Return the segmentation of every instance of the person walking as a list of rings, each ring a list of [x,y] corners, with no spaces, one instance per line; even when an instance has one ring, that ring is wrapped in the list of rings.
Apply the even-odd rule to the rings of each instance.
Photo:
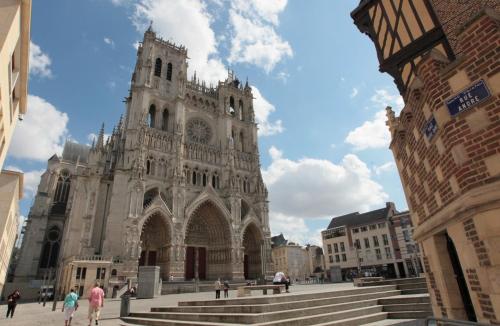
[[[229,297],[228,292],[229,288],[229,284],[228,280],[226,280],[223,282],[224,298],[228,298]]]
[[[215,286],[216,298],[216,299],[220,299],[220,293],[222,286],[220,279],[221,278],[218,278],[215,283],[214,286]]]
[[[71,289],[67,296],[66,295],[62,309],[62,312],[66,313],[65,314],[65,326],[70,326],[72,320],[74,316],[74,312],[77,310],[78,306],[78,296],[75,292],[74,289]]]
[[[98,325],[98,322],[101,308],[103,307],[104,301],[104,292],[100,287],[100,282],[96,281],[93,288],[90,291],[88,296],[89,306],[88,314],[89,322],[89,326],[91,326],[94,313],[95,313],[95,325]]]
[[[14,312],[17,305],[17,301],[21,298],[19,290],[16,289],[15,291],[10,294],[7,298],[7,304],[8,308],[7,311],[6,318],[8,318],[10,313],[10,318],[13,318]]]

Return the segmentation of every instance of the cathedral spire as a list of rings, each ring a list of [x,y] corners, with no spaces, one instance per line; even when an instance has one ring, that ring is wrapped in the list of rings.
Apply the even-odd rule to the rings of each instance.
[[[103,122],[97,139],[96,149],[102,149],[104,146],[104,124]]]

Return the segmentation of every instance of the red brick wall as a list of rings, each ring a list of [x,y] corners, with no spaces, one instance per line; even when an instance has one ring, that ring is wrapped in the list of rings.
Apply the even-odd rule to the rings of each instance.
[[[456,55],[460,55],[464,51],[461,47],[461,42],[458,42],[458,35],[464,23],[471,20],[474,16],[478,14],[481,9],[487,6],[500,12],[500,1],[496,0],[431,0],[432,5],[437,16],[441,24],[450,44]]]
[[[427,120],[423,112],[424,103],[428,104],[435,117],[439,109],[444,109],[445,101],[454,94],[447,80],[459,70],[464,70],[471,81],[491,77],[500,72],[500,49],[499,22],[487,15],[483,15],[465,28],[462,32],[457,34],[457,41],[463,53],[455,62],[448,63],[429,55],[421,62],[417,69],[417,74],[424,86],[417,90],[409,90],[405,97],[405,107],[400,115],[398,131],[394,133],[391,148],[399,165],[402,182],[406,186],[410,209],[418,214],[420,224],[460,194],[453,192],[449,180],[454,176],[462,192],[492,181],[495,178],[489,175],[483,160],[487,157],[500,152],[500,96],[492,96],[486,101],[475,107],[459,114],[443,125],[438,125],[439,131],[429,143],[425,143],[422,131]],[[473,132],[465,118],[472,113],[481,110],[485,112],[489,120],[486,128]],[[435,140],[440,136],[445,150],[440,154]],[[436,169],[440,165],[444,179],[438,181]],[[453,152],[461,154],[464,159],[460,160],[454,159]],[[434,194],[437,190],[442,202],[439,206]],[[426,158],[431,168],[427,171],[423,162]],[[416,138],[413,133],[414,127],[419,131],[420,137]],[[457,1],[434,1],[442,5]],[[428,183],[429,193],[425,192],[424,181]],[[466,3],[482,3],[491,1],[471,1]],[[415,160],[414,153],[418,154],[419,161]],[[424,209],[424,203],[428,209],[428,214]],[[410,155],[407,154],[406,145],[409,149]],[[499,6],[499,1],[492,1]]]

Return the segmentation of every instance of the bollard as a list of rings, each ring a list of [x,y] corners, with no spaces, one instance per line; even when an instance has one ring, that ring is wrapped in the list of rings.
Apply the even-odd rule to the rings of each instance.
[[[127,290],[127,292],[122,295],[121,297],[120,316],[121,317],[128,317],[130,313],[130,295]]]

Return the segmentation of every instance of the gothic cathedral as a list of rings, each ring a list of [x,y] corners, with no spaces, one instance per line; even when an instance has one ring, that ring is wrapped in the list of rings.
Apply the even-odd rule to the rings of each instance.
[[[258,278],[271,272],[270,237],[267,194],[260,170],[256,123],[254,117],[252,91],[247,82],[244,86],[231,72],[226,80],[213,87],[194,78],[187,80],[187,49],[158,38],[150,27],[138,49],[136,66],[132,76],[130,93],[126,100],[126,112],[109,137],[105,137],[103,127],[92,147],[70,142],[66,143],[61,157],[55,155],[49,159],[28,218],[20,255],[16,266],[14,282],[29,283],[43,278],[48,269],[63,271],[82,262],[97,262],[105,264],[108,272],[104,277],[110,284],[135,278],[140,265],[159,266],[161,278],[180,280],[226,278],[236,280]],[[85,278],[80,267],[66,276],[76,281]]]

